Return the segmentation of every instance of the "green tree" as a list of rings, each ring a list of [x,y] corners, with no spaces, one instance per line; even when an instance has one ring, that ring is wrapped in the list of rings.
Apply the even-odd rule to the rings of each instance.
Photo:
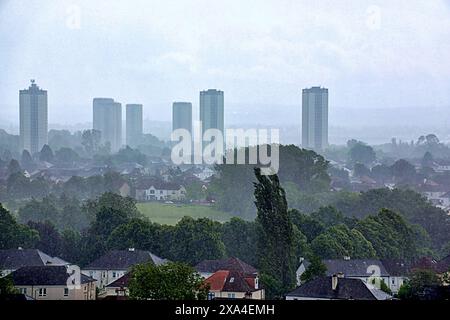
[[[117,194],[110,192],[102,194],[99,198],[92,200],[88,200],[83,206],[83,210],[85,210],[89,217],[94,217],[99,212],[102,207],[111,208],[120,211],[124,213],[130,218],[138,218],[142,216],[137,207],[136,206],[136,200],[129,197],[123,197]]]
[[[398,297],[403,300],[415,300],[420,299],[424,292],[424,289],[428,287],[434,287],[442,285],[442,281],[439,277],[434,271],[425,269],[420,269],[414,271],[409,280],[402,285],[398,293]]]
[[[307,282],[314,279],[319,277],[326,276],[327,267],[326,266],[318,256],[314,255],[313,254],[309,260],[310,264],[309,265],[301,276],[300,279],[302,283]]]
[[[318,256],[325,259],[339,259],[345,256],[349,256],[355,258],[372,258],[376,256],[376,252],[372,245],[358,230],[350,229],[345,224],[341,224],[330,227],[311,242],[311,247],[314,253]]]
[[[309,242],[316,238],[319,235],[326,229],[323,223],[313,218],[312,216],[300,213],[298,210],[293,209],[289,211],[291,218],[292,223],[304,234]]]
[[[7,277],[0,278],[0,301],[2,296],[5,296],[13,294],[17,294],[19,293],[17,289],[14,286],[14,284],[11,278],[12,277],[5,276]]]
[[[70,148],[65,147],[56,151],[55,154],[54,158],[56,162],[62,165],[69,166],[74,165],[77,161],[81,160],[79,156],[74,150]]]
[[[203,280],[199,274],[197,274],[193,268],[183,263],[171,263],[173,262],[157,266],[150,264],[137,265],[130,271],[131,277],[129,284],[130,298],[137,300],[206,300],[209,289],[204,285]]]
[[[281,297],[295,286],[295,263],[294,230],[288,210],[285,192],[281,186],[277,175],[269,176],[262,175],[260,169],[256,167],[255,172],[258,183],[255,183],[255,204],[257,208],[257,222],[259,226],[258,248],[259,264],[261,275],[261,279],[267,289],[267,294],[269,298]]]
[[[39,160],[47,162],[52,163],[54,159],[54,155],[52,150],[48,145],[44,145],[42,149],[39,154]]]
[[[20,221],[26,223],[30,221],[38,222],[42,222],[49,221],[55,224],[59,224],[60,220],[60,213],[55,204],[54,199],[50,197],[47,197],[40,201],[33,199],[24,206],[19,209],[19,214]]]
[[[393,175],[397,182],[397,184],[405,184],[412,183],[415,181],[416,173],[415,167],[407,161],[403,159],[400,159],[393,164],[391,168],[392,170]]]
[[[353,144],[350,149],[349,152],[349,158],[350,162],[354,164],[359,163],[366,165],[369,165],[373,163],[376,159],[376,154],[372,147],[369,146],[361,142],[356,142],[358,143]]]
[[[193,265],[194,265],[204,260],[222,259],[225,255],[225,247],[221,239],[221,224],[206,218],[202,218],[196,220],[190,217],[185,217],[177,223],[171,234],[171,246],[170,255],[173,260],[181,261]]]
[[[21,165],[24,169],[28,170],[32,170],[35,168],[35,164],[28,150],[23,150],[21,158]]]
[[[36,243],[35,248],[40,250],[52,256],[60,256],[62,252],[61,249],[61,237],[58,231],[52,223],[48,221],[42,222],[37,222],[29,221],[27,225],[32,229],[36,230],[39,234],[39,241]]]
[[[223,224],[222,227],[222,234],[221,238],[226,248],[226,255],[229,257],[236,257],[252,265],[257,266],[258,264],[256,252],[257,252],[257,226],[255,222],[245,221],[234,216],[230,221]]]
[[[13,159],[9,162],[7,170],[8,176],[19,173],[22,173],[22,169],[18,161],[14,159]]]
[[[37,231],[29,228],[28,226],[17,223],[13,216],[0,204],[0,249],[5,249],[21,247],[26,248],[33,248],[39,240],[39,235]]]
[[[376,251],[379,258],[397,258],[410,259],[423,255],[428,242],[427,235],[422,228],[413,226],[408,223],[398,214],[386,209],[382,209],[377,216],[369,216],[359,222],[355,228],[368,240],[370,241]]]
[[[148,250],[160,256],[164,256],[166,253],[164,249],[164,243],[162,237],[162,226],[150,222],[145,220],[135,218],[130,220],[127,224],[122,224],[115,228],[108,238],[107,243],[107,247],[110,249],[114,249],[121,250],[129,248],[134,248],[144,250]]]

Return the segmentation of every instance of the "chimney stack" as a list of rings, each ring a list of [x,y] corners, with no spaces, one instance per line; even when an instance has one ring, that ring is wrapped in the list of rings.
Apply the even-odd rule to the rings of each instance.
[[[336,291],[338,284],[338,275],[334,274],[332,277],[332,290],[335,291]]]

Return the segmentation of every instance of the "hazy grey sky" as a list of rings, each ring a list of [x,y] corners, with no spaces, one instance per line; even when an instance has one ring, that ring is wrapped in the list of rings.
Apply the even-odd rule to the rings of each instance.
[[[438,0],[334,1],[264,0],[193,0],[163,1],[133,0],[123,1],[0,0],[0,119],[18,123],[18,90],[27,87],[32,77],[49,92],[49,122],[91,122],[92,98],[96,96],[112,97],[123,103],[144,103],[145,117],[158,120],[170,120],[171,101],[191,101],[198,107],[198,90],[212,88],[224,89],[229,112],[243,111],[246,105],[251,111],[260,108],[262,118],[265,111],[272,117],[275,107],[300,105],[301,88],[320,84],[330,88],[330,108],[359,108],[429,106],[450,107],[450,1]],[[296,121],[287,113],[280,113],[291,123]]]

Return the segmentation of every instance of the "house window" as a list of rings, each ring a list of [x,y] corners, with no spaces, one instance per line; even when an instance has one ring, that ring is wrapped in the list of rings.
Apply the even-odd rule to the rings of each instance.
[[[228,296],[229,299],[235,299],[235,293],[229,293]]]
[[[208,300],[214,300],[215,296],[215,293],[211,292],[209,292],[208,295]]]
[[[116,278],[117,275],[116,272],[112,272],[112,277],[115,278]]]
[[[395,279],[392,279],[392,284],[395,284]]]
[[[155,190],[150,190],[150,194],[155,194]]]
[[[20,288],[19,292],[22,294],[26,295],[27,293],[27,288]]]
[[[46,288],[40,288],[38,293],[39,297],[43,297],[47,296],[47,292]]]
[[[68,297],[69,295],[69,289],[68,288],[64,288],[64,297]]]
[[[160,194],[163,194],[163,190],[160,190]]]

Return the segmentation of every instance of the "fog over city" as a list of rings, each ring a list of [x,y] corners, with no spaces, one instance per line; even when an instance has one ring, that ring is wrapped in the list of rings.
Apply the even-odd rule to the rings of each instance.
[[[49,128],[81,129],[90,127],[92,122],[92,98],[97,97],[111,97],[122,103],[142,103],[144,107],[145,131],[164,137],[170,129],[172,101],[189,101],[193,103],[194,119],[198,118],[199,90],[216,88],[225,91],[225,126],[281,126],[286,129],[282,141],[300,144],[301,106],[301,88],[323,86],[330,89],[329,106],[330,143],[344,144],[351,136],[372,143],[383,143],[393,137],[410,140],[433,131],[444,141],[449,141],[450,75],[450,1],[313,1],[228,1],[224,2],[196,0],[182,1],[29,1],[25,2],[2,0],[0,4],[0,96],[0,125],[11,133],[18,133],[18,90],[27,88],[32,78],[49,93]]]

